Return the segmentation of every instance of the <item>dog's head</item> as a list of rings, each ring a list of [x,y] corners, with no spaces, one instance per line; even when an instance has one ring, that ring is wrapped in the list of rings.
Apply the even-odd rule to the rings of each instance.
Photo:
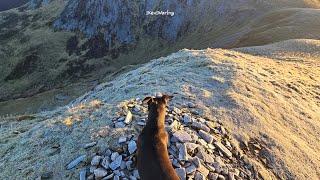
[[[161,97],[155,97],[157,98],[151,97],[147,97],[141,102],[144,104],[148,104],[148,109],[150,109],[152,105],[153,106],[164,106],[164,107],[169,103],[167,102],[175,96],[168,95],[164,95]]]

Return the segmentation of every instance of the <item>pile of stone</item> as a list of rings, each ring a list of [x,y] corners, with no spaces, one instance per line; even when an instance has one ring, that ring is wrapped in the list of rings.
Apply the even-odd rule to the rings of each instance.
[[[218,122],[201,116],[196,110],[196,106],[192,103],[188,103],[181,107],[170,105],[167,110],[166,123],[166,129],[169,136],[168,149],[170,160],[177,173],[181,179],[194,179],[199,180],[208,179],[212,180],[219,179],[248,179],[255,178],[256,174],[252,165],[245,156],[241,155],[231,142],[231,138],[225,128]],[[147,110],[146,106],[142,106],[140,99],[134,99],[119,107],[118,118],[114,119],[114,128],[122,128],[133,127],[137,131],[136,135],[129,135],[117,138],[118,143],[122,148],[118,151],[111,151],[112,147],[106,150],[104,154],[97,155],[92,158],[90,167],[86,170],[81,171],[80,175],[80,179],[128,179],[132,180],[139,179],[139,175],[135,165],[135,152],[137,148],[136,143],[139,133],[145,125],[147,120]],[[95,143],[90,143],[86,148],[95,145]]]

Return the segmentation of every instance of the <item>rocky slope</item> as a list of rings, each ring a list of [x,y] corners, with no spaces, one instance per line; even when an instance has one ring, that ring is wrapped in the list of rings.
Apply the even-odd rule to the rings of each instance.
[[[31,112],[35,112],[48,109],[71,101],[80,94],[91,89],[94,84],[113,78],[113,73],[128,65],[142,64],[158,57],[165,56],[182,48],[199,49],[210,47],[219,47],[228,48],[259,45],[290,39],[315,39],[319,37],[319,4],[318,0],[286,0],[276,1],[272,0],[264,1],[247,0],[241,1],[234,0],[228,1],[219,0],[213,1],[171,1],[165,0],[159,1],[153,0],[132,2],[126,1],[107,1],[96,0],[92,1],[78,0],[31,0],[28,4],[19,8],[1,12],[0,17],[0,56],[1,60],[0,71],[0,113],[3,114]],[[174,16],[145,16],[145,10],[167,10],[176,12]],[[11,111],[14,106],[21,107],[19,111]],[[68,97],[62,100],[56,96]],[[82,89],[76,92],[72,89]],[[28,106],[32,100],[32,107]]]
[[[116,77],[113,81],[103,83],[65,107],[59,108],[53,111],[30,115],[2,118],[1,122],[0,149],[0,179],[31,179],[39,177],[57,179],[77,179],[81,176],[93,177],[98,176],[136,178],[135,166],[129,161],[133,161],[134,142],[145,122],[146,110],[140,103],[140,99],[158,92],[169,93],[175,96],[168,106],[167,129],[172,138],[169,148],[173,164],[183,177],[185,169],[188,177],[203,178],[244,178],[318,179],[320,175],[319,142],[320,96],[319,92],[320,58],[320,40],[291,40],[262,46],[241,48],[232,50],[218,49],[194,50],[182,50],[167,57],[153,60],[141,67]],[[190,134],[186,141],[179,136],[186,133]],[[193,152],[189,143],[196,143],[197,148]],[[132,112],[132,120],[128,111]]]

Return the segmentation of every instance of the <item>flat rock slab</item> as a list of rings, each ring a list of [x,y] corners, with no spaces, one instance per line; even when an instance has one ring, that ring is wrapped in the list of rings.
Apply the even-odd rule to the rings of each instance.
[[[84,147],[85,149],[90,148],[96,145],[98,143],[96,142],[90,142],[92,143],[85,144]]]
[[[131,111],[128,111],[127,115],[124,121],[124,123],[129,124],[130,124],[130,123],[132,120],[132,115]]]
[[[192,165],[186,168],[186,174],[189,174],[196,171],[198,169],[193,165]]]
[[[137,147],[136,142],[134,141],[130,141],[128,144],[128,150],[130,154],[132,154],[136,151]]]
[[[119,166],[120,167],[122,160],[122,155],[119,155],[113,162],[109,164],[109,166],[112,170],[116,170]]]
[[[215,137],[206,132],[202,130],[200,130],[199,133],[200,137],[204,139],[207,143],[211,144],[212,142],[217,140]]]
[[[115,128],[124,128],[126,126],[125,123],[120,121],[121,122],[116,122],[115,124]]]
[[[91,165],[96,166],[98,166],[100,162],[103,158],[102,156],[94,156],[91,161]]]
[[[187,157],[187,149],[185,144],[182,144],[180,148],[179,149],[179,159],[184,161],[188,160]]]
[[[80,171],[80,180],[86,180],[86,170],[84,169]]]
[[[194,178],[194,180],[206,180],[206,179],[205,175],[202,174],[198,172],[196,172]]]
[[[185,168],[176,168],[175,170],[180,179],[181,180],[186,180],[186,172]]]
[[[209,172],[209,171],[205,166],[200,163],[198,169],[197,167],[197,171],[198,171],[203,175],[206,177],[208,176]]]
[[[66,170],[70,170],[71,169],[81,162],[85,160],[86,156],[87,155],[82,155],[84,156],[81,156],[69,163],[66,168],[68,169]]]
[[[205,124],[197,122],[193,122],[191,125],[191,127],[197,130],[204,130],[202,131],[209,132],[210,130],[210,128],[205,125]]]
[[[192,139],[190,135],[186,132],[181,130],[177,131],[173,134],[173,138],[174,137],[180,141],[181,142],[190,142]]]
[[[220,151],[221,150],[223,154],[224,154],[229,158],[233,157],[232,156],[232,153],[219,141],[218,141],[214,143],[217,147],[217,149],[218,147]]]
[[[127,138],[125,137],[120,137],[118,141],[119,145],[121,143],[123,143],[127,141]]]
[[[107,175],[107,171],[105,169],[101,168],[96,168],[98,169],[94,170],[94,173],[95,177],[99,178],[103,177]]]
[[[197,150],[198,148],[198,153],[195,155],[204,161],[205,162],[209,163],[213,163],[214,161],[213,157],[207,153],[206,152],[204,148],[202,147],[198,147]]]

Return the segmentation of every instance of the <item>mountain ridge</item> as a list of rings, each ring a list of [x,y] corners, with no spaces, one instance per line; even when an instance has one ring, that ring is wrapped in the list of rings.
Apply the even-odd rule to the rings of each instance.
[[[237,141],[240,145],[252,142],[259,144],[260,148],[258,155],[252,151],[245,151],[248,157],[264,178],[303,179],[307,178],[316,179],[320,175],[319,142],[319,110],[320,106],[319,95],[317,89],[320,57],[319,51],[320,45],[319,40],[298,39],[280,42],[263,46],[248,47],[231,50],[223,49],[190,50],[184,49],[167,57],[156,59],[138,68],[118,76],[112,81],[103,83],[71,103],[66,107],[62,107],[55,110],[28,116],[12,117],[0,120],[2,130],[0,140],[5,143],[2,150],[0,167],[3,177],[37,177],[46,172],[52,172],[53,177],[66,177],[72,179],[78,178],[80,171],[87,167],[85,163],[72,170],[66,170],[64,166],[80,155],[87,154],[90,158],[84,161],[90,163],[91,156],[104,149],[117,146],[117,139],[125,129],[113,129],[113,119],[118,117],[117,113],[122,104],[132,99],[140,98],[160,92],[173,94],[175,98],[172,105],[179,107],[188,102],[194,103],[194,113],[223,124]],[[92,149],[81,148],[86,142],[97,141],[97,146]],[[21,168],[21,173],[15,174],[16,168]],[[103,135],[109,131],[112,135]],[[19,167],[14,164],[19,160]],[[54,162],[56,167],[49,166]],[[57,153],[54,147],[59,147]]]

